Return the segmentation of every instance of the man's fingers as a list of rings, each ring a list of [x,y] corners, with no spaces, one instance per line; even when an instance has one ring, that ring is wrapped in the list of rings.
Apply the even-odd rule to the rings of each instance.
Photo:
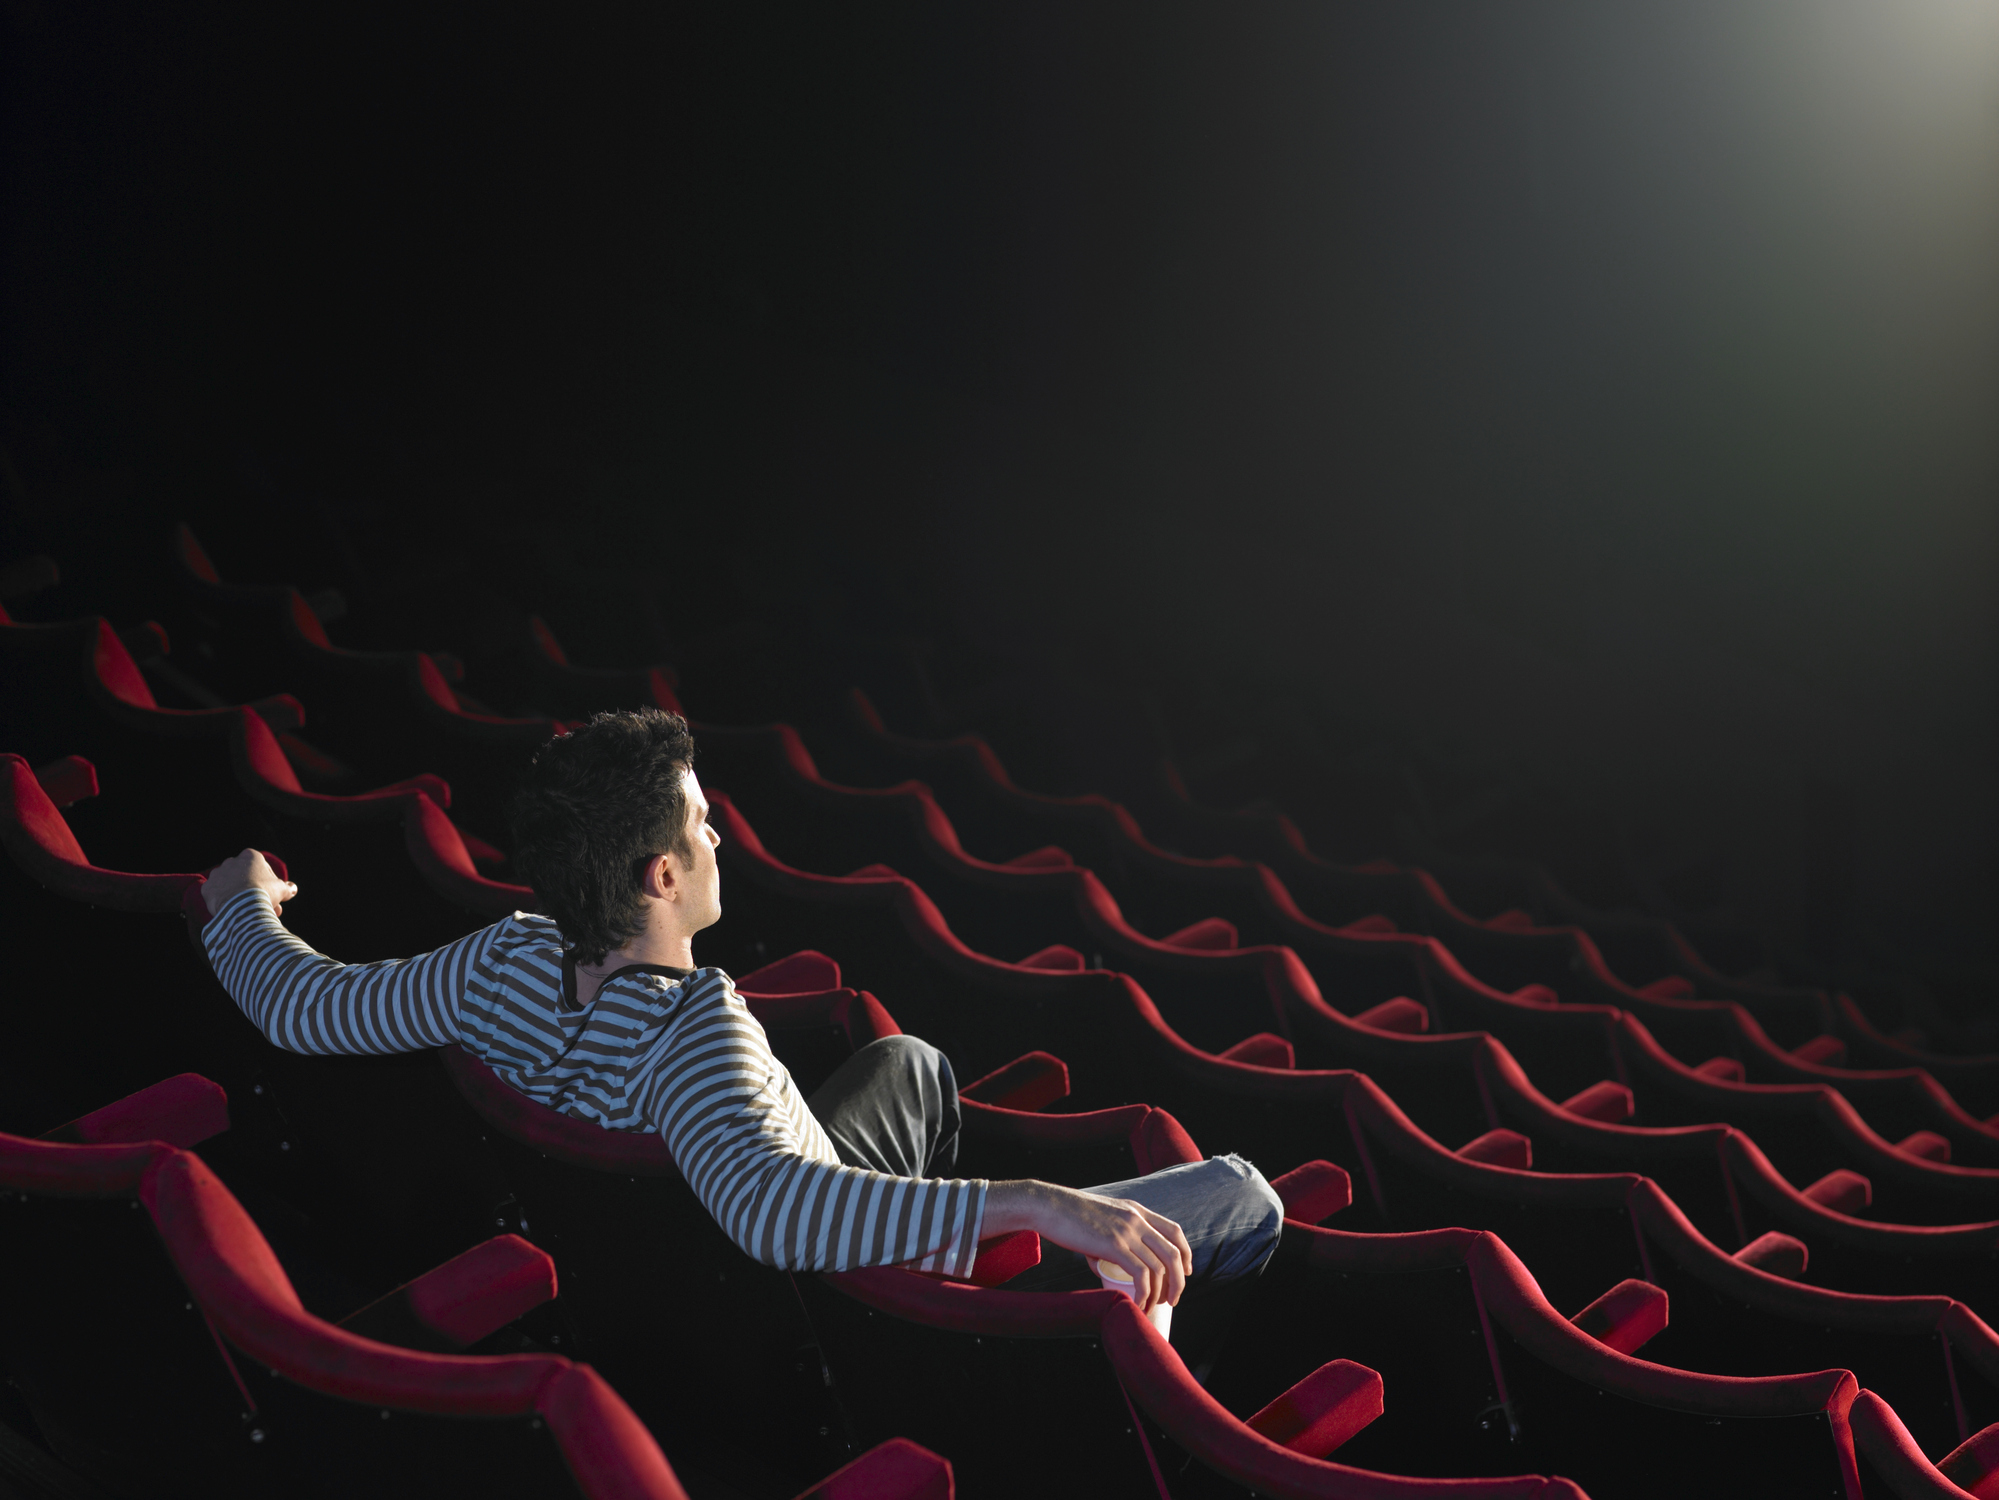
[[[1134,1248],[1132,1258],[1137,1265],[1143,1268],[1142,1275],[1134,1275],[1134,1297],[1141,1309],[1149,1311],[1154,1304],[1166,1297],[1169,1277],[1166,1262],[1157,1249],[1141,1236]]]
[[[1183,1292],[1186,1278],[1177,1247],[1155,1231],[1157,1242],[1149,1246],[1161,1263],[1159,1299],[1171,1305],[1177,1304]]]
[[[1183,1275],[1191,1276],[1193,1267],[1191,1248],[1181,1227],[1178,1223],[1141,1205],[1137,1205],[1153,1228],[1166,1238],[1180,1261]]]

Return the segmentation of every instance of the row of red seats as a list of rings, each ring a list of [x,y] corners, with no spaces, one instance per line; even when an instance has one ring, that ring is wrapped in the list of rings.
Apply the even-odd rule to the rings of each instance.
[[[1380,1194],[1379,1185],[1375,1183],[1375,1198],[1377,1199],[1377,1203],[1380,1199]],[[1372,1172],[1368,1174],[1371,1180],[1374,1178],[1376,1174]],[[1250,1072],[1261,1072],[1266,1070],[1261,1070],[1251,1069]],[[929,1033],[930,1029],[927,1025],[924,1029]],[[915,892],[914,894],[920,897],[921,893],[920,892]],[[1641,1247],[1641,1255],[1642,1253],[1642,1244]],[[744,832],[746,833],[747,831],[745,828]],[[477,879],[476,874],[474,879]],[[933,933],[933,938],[935,935]],[[948,936],[948,933],[945,935]],[[1391,1108],[1393,1107],[1389,1106]]]
[[[0,1133],[0,1246],[10,1286],[5,1347],[8,1377],[53,1448],[73,1472],[116,1493],[158,1495],[413,1495],[472,1489],[492,1495],[579,1493],[597,1500],[686,1500],[674,1469],[624,1401],[589,1365],[548,1353],[466,1354],[557,1292],[555,1263],[519,1236],[496,1236],[334,1323],[309,1313],[258,1226],[192,1148],[229,1128],[224,1092],[206,1079],[183,1073],[32,1139]],[[812,1500],[946,1500],[953,1490],[949,1464],[914,1444],[892,1439],[811,1489]]]
[[[1798,1177],[1801,1163],[1816,1169],[1802,1178],[1819,1190],[1815,1201],[1830,1200],[1826,1207],[1856,1207],[1856,1197],[1878,1180],[1888,1189],[1890,1217],[1946,1223],[1965,1218],[1964,1205],[1989,1186],[1984,1174],[1938,1168],[1923,1160],[1912,1161],[1907,1139],[1901,1152],[1890,1151],[1882,1140],[1854,1122],[1823,1090],[1782,1090],[1734,1088],[1726,1081],[1676,1065],[1657,1048],[1642,1045],[1647,1040],[1635,1022],[1626,1020],[1627,1032],[1638,1034],[1640,1046],[1634,1049],[1639,1066],[1650,1063],[1668,1084],[1681,1084],[1680,1117],[1704,1118],[1727,1117],[1760,1104],[1789,1109],[1789,1123],[1763,1109],[1755,1120],[1766,1139],[1797,1145],[1795,1151],[1780,1152],[1780,1163]],[[430,885],[463,888],[453,891],[458,904],[481,910],[505,910],[526,898],[515,888],[499,888],[478,875],[436,802],[449,798],[449,791],[435,778],[421,778],[385,792],[356,798],[330,798],[304,792],[274,736],[258,717],[239,709],[232,719],[222,712],[202,715],[146,715],[127,702],[127,714],[158,718],[177,728],[197,720],[228,731],[240,780],[264,802],[316,821],[336,814],[344,818],[401,817],[405,841],[428,861]],[[1334,1014],[1296,982],[1295,967],[1258,961],[1269,956],[1242,952],[1227,955],[1168,952],[1186,946],[1151,943],[1117,923],[1115,904],[1085,899],[1074,902],[1087,915],[1109,910],[1109,919],[1094,935],[1100,947],[1106,934],[1125,949],[1117,958],[1127,968],[1146,970],[1150,959],[1161,955],[1193,974],[1187,983],[1213,1012],[1219,973],[1228,968],[1255,988],[1285,992],[1273,995],[1282,1026],[1305,1038]],[[1598,1081],[1565,1100],[1567,1114],[1629,1114],[1630,1085]],[[375,931],[373,941],[385,944],[382,951],[394,952],[440,940],[456,922],[456,912],[432,913],[420,930],[401,933]],[[191,816],[211,830],[226,824],[215,800],[188,795],[195,776],[184,753],[172,768],[172,780]],[[1355,934],[1354,946],[1377,953],[1416,945],[1435,959],[1438,972],[1449,973],[1447,955],[1436,954],[1434,942],[1388,934]],[[1510,1010],[1523,1021],[1540,1021],[1543,1017],[1469,982],[1459,985],[1458,1000],[1483,1000],[1485,1014],[1506,1022]],[[1059,884],[1072,877],[1086,882],[1090,877],[1074,870],[1012,868],[988,872],[1018,886]],[[1809,1127],[1784,1134],[1783,1124],[1799,1122],[1802,1108],[1815,1108],[1836,1139],[1829,1157],[1826,1141],[1809,1139],[1815,1132]],[[103,659],[117,657],[117,640],[100,624],[92,671],[101,679]],[[1516,1047],[1534,1056],[1534,1037],[1517,1024],[1509,1028],[1503,1024],[1495,1028]],[[1156,993],[1171,1007],[1176,986],[1169,973],[1147,974]],[[1594,1026],[1597,1018],[1563,1011],[1545,1018]],[[1342,1063],[1353,1060],[1351,1046],[1333,1046],[1332,1055],[1312,1060]],[[1646,1080],[1614,1050],[1610,1060],[1617,1073]],[[1261,1014],[1265,1002],[1245,992],[1242,1007]],[[710,744],[728,748],[728,731],[707,731]],[[347,941],[360,940],[359,927],[383,925],[366,913]],[[324,904],[308,915],[309,928],[330,917]],[[281,840],[297,852],[300,828],[287,829]],[[1613,1152],[1624,1149],[1630,1137],[1610,1137],[1603,1144]],[[413,916],[424,903],[401,900],[395,909]],[[1552,1049],[1548,1071],[1558,1077],[1562,1050]],[[1869,1185],[1863,1189],[1851,1167],[1868,1166]],[[784,746],[810,770],[810,762],[794,742]],[[1700,1154],[1700,1143],[1682,1136],[1677,1144]],[[1338,1041],[1350,1043],[1356,1030],[1338,1027]],[[157,752],[148,758],[156,771],[165,757]],[[1304,1027],[1285,1022],[1286,1015],[1304,1018]],[[939,848],[950,843],[950,830],[946,824]],[[1647,1110],[1652,1119],[1675,1111]],[[1213,1050],[1228,1050],[1230,1043],[1224,1038]],[[1461,1102],[1470,1095],[1459,1089],[1454,1096]],[[1372,1016],[1378,1029],[1387,1016]],[[1698,1174],[1704,1181],[1711,1176],[1702,1166]],[[1689,1082],[1694,1086],[1691,1099],[1685,1098]],[[1197,1039],[1203,1027],[1189,1027]],[[1603,1095],[1600,1102],[1584,1096]]]
[[[1494,978],[1536,963],[1559,980],[1564,960],[1573,968],[1571,981],[1593,990],[1657,990],[1659,998],[1730,998],[1744,1001],[1776,1033],[1813,1020],[1836,1033],[1812,1049],[1829,1058],[1836,1041],[1854,1061],[1871,1068],[1925,1067],[1970,1101],[1981,1117],[1993,1107],[1999,1057],[1952,1054],[1907,1035],[1885,1035],[1848,994],[1821,997],[1730,977],[1709,964],[1671,925],[1652,919],[1591,912],[1560,893],[1544,875],[1523,875],[1509,907],[1481,919],[1470,917],[1428,870],[1400,867],[1390,860],[1343,866],[1312,853],[1294,825],[1273,809],[1234,812],[1198,807],[1171,776],[1167,794],[1146,809],[1172,847],[1187,854],[1236,857],[1266,863],[1309,913],[1337,927],[1341,912],[1385,914],[1407,930],[1442,936],[1478,967],[1490,961]],[[855,692],[850,705],[851,731],[827,746],[840,779],[876,785],[917,774],[937,791],[963,832],[976,828],[994,839],[988,854],[1004,848],[1009,837],[1057,818],[1100,826],[1102,838],[1131,842],[1140,861],[1158,861],[1129,814],[1104,798],[1052,798],[1016,788],[990,746],[973,734],[945,741],[920,741],[890,733],[865,697]],[[857,755],[839,754],[841,740],[859,746]]]
[[[1704,1468],[1722,1462],[1745,1473],[1761,1467],[1771,1483],[1793,1484],[1821,1466],[1835,1479],[1859,1465],[1817,1414],[1829,1409],[1862,1432],[1885,1408],[1855,1401],[1857,1386],[1849,1374],[1721,1381],[1639,1361],[1619,1362],[1665,1324],[1663,1295],[1631,1281],[1592,1301],[1566,1334],[1534,1281],[1495,1237],[1464,1230],[1424,1236],[1302,1235],[1299,1221],[1275,1277],[1266,1320],[1245,1331],[1234,1366],[1263,1376],[1284,1366],[1273,1341],[1296,1363],[1300,1331],[1339,1329],[1348,1340],[1375,1315],[1381,1361],[1407,1367],[1411,1387],[1448,1406],[1436,1358],[1473,1324],[1421,1329],[1439,1320],[1440,1301],[1417,1271],[1474,1272],[1472,1300],[1458,1307],[1485,1324],[1492,1417],[1485,1430],[1518,1442],[1516,1402],[1545,1422],[1580,1399],[1605,1423],[1604,1395],[1624,1396],[1631,1408],[1609,1424],[1623,1441],[1682,1450],[1696,1437]],[[1009,1296],[967,1304],[904,1288],[901,1273],[858,1273],[854,1297],[995,1347],[970,1363],[1005,1369],[1005,1340],[1013,1338],[1073,1421],[1082,1409],[1042,1352],[1051,1336],[1101,1338],[1128,1390],[1146,1401],[1152,1457],[1172,1444],[1257,1489],[1268,1489],[1281,1452],[1308,1477],[1301,1450],[1357,1435],[1380,1398],[1380,1382],[1345,1360],[1315,1371],[1244,1424],[1230,1422],[1212,1392],[1202,1392],[1134,1315],[1107,1294],[1080,1294],[1093,1308],[1046,1309],[1045,1298]],[[662,1276],[661,1246],[690,1257],[705,1232],[711,1262],[741,1281],[741,1262],[688,1195],[649,1203],[671,1221],[633,1241],[631,1205],[609,1190],[617,1177],[672,1170],[656,1138],[617,1136],[569,1121],[518,1097],[453,1049],[454,1071],[489,1123],[523,1144],[535,1218],[550,1217],[544,1238],[584,1249],[599,1323],[643,1331],[644,1288],[666,1289],[664,1320],[686,1326],[685,1288],[707,1282],[699,1267],[681,1263]],[[885,1340],[884,1330],[841,1325],[849,1304],[808,1298],[822,1343],[856,1399],[902,1416],[921,1405],[916,1393],[963,1386],[967,1351]],[[1172,1119],[1141,1107],[1053,1119],[980,1104],[975,1082],[968,1111],[978,1124],[1010,1126],[1028,1155],[984,1170],[1046,1170],[1050,1145],[1119,1135],[1134,1149],[1124,1172],[1199,1157]],[[867,996],[810,996],[847,1003],[843,1023],[854,1041],[894,1026]],[[1313,1217],[1343,1199],[1343,1174],[1306,1171],[1302,1194]],[[565,1155],[610,1175],[567,1195],[545,1182]],[[1415,1412],[1411,1436],[1436,1431],[1442,1412]],[[624,1258],[624,1275],[591,1262],[590,1248]],[[941,1403],[962,1425],[980,1414],[960,1401]],[[1794,1442],[1780,1438],[1787,1409],[1802,1418]],[[1106,1162],[1091,1162],[1085,1175],[1124,1175]],[[1885,1425],[1891,1456],[1911,1445]],[[1255,1442],[1259,1422],[1289,1436]],[[1353,1288],[1354,1276],[1390,1278]],[[732,1309],[731,1330],[751,1322]],[[1481,1380],[1477,1360],[1464,1379]]]

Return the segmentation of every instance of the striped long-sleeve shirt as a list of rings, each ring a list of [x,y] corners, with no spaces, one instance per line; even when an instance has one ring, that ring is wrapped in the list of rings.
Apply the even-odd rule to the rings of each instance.
[[[609,976],[586,1008],[565,1007],[561,935],[548,917],[519,913],[418,958],[346,966],[320,954],[283,927],[264,893],[249,889],[228,901],[202,932],[210,961],[231,998],[275,1045],[304,1054],[382,1054],[457,1043],[481,1059],[513,1087],[544,1105],[612,1129],[659,1132],[700,1201],[742,1250],[768,1265],[795,1270],[838,1270],[898,1263],[964,1277],[974,1264],[987,1184],[977,1180],[905,1178],[845,1165],[725,973],[707,967],[686,974],[634,967]]]

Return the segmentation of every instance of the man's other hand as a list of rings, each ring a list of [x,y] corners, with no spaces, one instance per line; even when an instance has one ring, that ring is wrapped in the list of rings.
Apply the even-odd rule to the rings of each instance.
[[[1149,1311],[1158,1302],[1176,1305],[1193,1268],[1191,1250],[1180,1225],[1134,1201],[1106,1198],[1035,1180],[990,1183],[982,1232],[986,1236],[1030,1228],[1052,1243],[1090,1258],[1108,1261],[1121,1267],[1134,1281],[1133,1297],[1142,1311]]]
[[[202,892],[210,917],[214,916],[229,900],[246,889],[263,890],[270,899],[275,912],[281,916],[284,902],[296,897],[298,889],[295,883],[279,879],[260,851],[246,848],[238,855],[224,862],[208,873]]]

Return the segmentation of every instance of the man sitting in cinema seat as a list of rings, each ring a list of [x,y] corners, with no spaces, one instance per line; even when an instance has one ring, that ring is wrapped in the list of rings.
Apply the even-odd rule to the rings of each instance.
[[[982,1238],[1031,1229],[1044,1240],[1044,1262],[1012,1284],[1033,1289],[1097,1286],[1090,1259],[1122,1267],[1141,1307],[1257,1276],[1275,1250],[1283,1208],[1257,1169],[1229,1155],[1083,1191],[1034,1180],[991,1182],[953,1178],[960,1110],[952,1068],[937,1048],[910,1036],[883,1037],[855,1053],[807,1101],[722,970],[695,966],[692,939],[721,916],[716,834],[693,766],[694,742],[680,716],[649,709],[600,715],[538,750],[513,807],[514,860],[546,914],[518,913],[420,958],[346,966],[316,952],[281,926],[281,909],[299,890],[248,849],[207,876],[205,948],[230,997],[276,1046],[306,1054],[384,1054],[457,1042],[538,1103],[612,1129],[660,1132],[697,1197],[744,1252],[775,1268],[827,1271],[893,1263],[967,1276]]]

